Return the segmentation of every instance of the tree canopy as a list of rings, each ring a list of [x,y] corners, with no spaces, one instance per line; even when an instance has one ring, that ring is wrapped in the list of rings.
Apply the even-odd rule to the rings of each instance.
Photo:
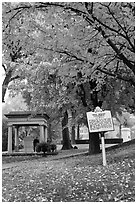
[[[61,107],[65,105],[79,107],[83,106],[89,110],[93,108],[93,100],[97,96],[97,101],[102,101],[103,108],[109,108],[115,111],[120,105],[124,105],[130,108],[134,107],[135,64],[135,6],[134,2],[72,2],[65,3],[47,2],[24,2],[20,3],[6,2],[3,5],[3,66],[9,79],[7,84],[2,87],[7,87],[10,81],[19,78],[11,84],[14,89],[18,87],[19,91],[24,90],[30,93],[30,98],[32,103],[32,107],[50,105]]]

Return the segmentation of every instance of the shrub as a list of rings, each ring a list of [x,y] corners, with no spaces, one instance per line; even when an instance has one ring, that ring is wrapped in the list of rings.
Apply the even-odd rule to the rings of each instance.
[[[41,150],[45,155],[45,152],[48,152],[49,146],[47,143],[42,143],[41,146]]]
[[[40,152],[41,150],[41,146],[39,142],[36,146],[36,152]]]
[[[48,143],[44,142],[40,142],[42,143],[38,143],[36,147],[36,152],[41,152],[41,151],[45,154],[46,151],[47,153],[49,148],[48,147]]]
[[[57,148],[55,144],[50,144],[50,148],[52,152],[55,152]]]
[[[36,147],[36,152],[43,152],[45,154],[47,152],[55,152],[56,150],[56,146],[57,145],[44,142],[40,142],[42,143],[38,143]]]

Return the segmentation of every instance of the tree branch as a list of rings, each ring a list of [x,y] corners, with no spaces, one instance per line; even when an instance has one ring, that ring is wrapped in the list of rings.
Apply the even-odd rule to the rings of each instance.
[[[10,82],[16,79],[19,79],[20,77],[21,76],[17,75],[13,77],[11,77]]]
[[[108,70],[105,70],[98,67],[97,70],[105,74],[113,77],[119,79],[123,81],[125,81],[129,83],[134,86],[135,86],[135,80],[134,82],[133,78],[128,78],[120,76],[122,75],[111,73],[112,72],[108,72]]]
[[[123,63],[129,67],[132,71],[135,75],[135,66],[125,57],[123,53],[121,53],[121,52],[111,40],[109,39],[108,38],[105,32],[101,27],[100,25],[99,27],[97,27],[98,30],[106,40],[106,41],[110,46],[116,53],[123,62]]]
[[[129,43],[132,48],[133,52],[135,52],[135,47],[130,40],[129,36],[128,36],[126,31],[119,22],[114,15],[115,14],[111,11],[109,6],[105,5],[102,6],[106,6],[109,12],[112,16],[113,18],[121,29],[125,34],[125,38]],[[122,35],[121,32],[120,35]],[[118,33],[119,33],[119,32],[118,31]],[[123,36],[124,38],[124,35]]]
[[[113,72],[109,72],[109,71],[104,69],[110,62],[108,62],[103,68],[103,69],[99,67],[101,66],[100,65],[95,68],[92,73],[93,73],[97,70],[100,71],[100,72],[113,77],[116,78],[120,79],[121,80],[126,81],[132,84],[133,85],[135,85],[135,80],[134,82],[133,78],[129,78],[131,79],[124,77],[120,76],[122,75],[111,73]],[[66,50],[57,50],[46,48],[44,48],[44,49],[59,53],[61,53],[69,56],[70,57],[74,58],[78,61],[80,61],[84,63],[88,63],[93,67],[94,64],[90,62],[89,61],[78,57]],[[112,62],[112,59],[111,60]]]
[[[3,66],[5,73],[7,70],[7,69],[5,65],[6,64],[2,64],[2,68]]]

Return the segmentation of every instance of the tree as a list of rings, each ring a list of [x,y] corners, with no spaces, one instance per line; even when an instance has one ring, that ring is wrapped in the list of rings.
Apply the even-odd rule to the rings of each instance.
[[[67,110],[64,114],[64,116],[62,122],[62,129],[63,143],[62,150],[71,149],[72,147],[71,143],[70,142],[69,131],[68,127],[65,126],[68,124],[68,115]]]
[[[134,3],[126,3],[122,2],[115,3],[111,2],[105,3],[45,3],[31,3],[17,4],[6,12],[12,14],[10,20],[17,15],[17,18],[21,17],[22,21],[25,20],[22,16],[23,11],[29,18],[33,17],[32,23],[33,23],[32,29],[36,28],[40,32],[44,34],[44,38],[48,37],[49,32],[51,35],[46,42],[53,43],[52,35],[57,34],[59,35],[55,38],[59,41],[59,38],[64,36],[64,31],[66,32],[65,40],[67,36],[73,42],[74,48],[73,53],[69,52],[70,50],[60,49],[60,47],[56,45],[56,50],[54,43],[52,47],[47,46],[47,51],[48,50],[61,51],[62,50],[62,54],[66,54],[75,59],[79,61],[87,60],[91,65],[95,65],[94,60],[94,56],[98,51],[98,55],[95,56],[97,61],[100,57],[100,63],[97,63],[97,70],[104,73],[106,71],[98,67],[106,68],[107,64],[107,72],[109,66],[115,61],[117,64],[117,59],[122,61],[122,63],[128,67],[131,72],[135,73],[134,66],[134,54],[135,50],[134,37],[134,11],[135,7]],[[87,43],[93,47],[89,47],[87,51],[92,54],[92,59],[93,63],[90,63],[90,59],[88,59],[87,52],[85,57],[84,53],[80,53],[82,47],[84,51],[86,44],[81,46],[76,44],[70,36],[74,35],[78,30],[81,31],[79,36],[74,40],[80,40],[80,37],[85,37],[89,34],[92,35],[86,39]],[[123,75],[119,76],[122,73],[118,73],[118,69],[116,73],[108,72],[109,76],[114,76],[123,80],[127,80],[124,76]],[[134,77],[128,78],[128,82],[129,81],[134,84]],[[68,46],[68,40],[63,47],[69,48],[73,49]],[[36,18],[34,18],[33,14],[37,14],[38,18],[36,23]],[[103,60],[103,66],[101,66],[101,57]],[[85,27],[85,32],[84,36],[82,30]],[[37,9],[41,9],[41,11],[36,13]],[[64,41],[63,37],[61,45],[63,45]],[[62,31],[60,34],[60,36],[58,32],[59,30]],[[30,16],[28,10],[32,12]],[[104,61],[103,56],[107,56]],[[68,30],[70,32],[68,36],[67,34]],[[94,37],[94,41],[90,38]],[[44,46],[40,48],[46,49]],[[80,54],[78,56],[74,53]],[[46,25],[46,31],[44,29]],[[42,20],[39,18],[42,17]],[[44,23],[44,26],[41,24]],[[26,21],[24,24],[26,25]],[[107,29],[104,31],[103,29]],[[37,37],[39,38],[39,34]]]
[[[10,14],[10,21],[14,20],[16,21],[20,16],[22,25],[17,24],[17,28],[22,30],[18,34],[23,33],[22,28],[28,31],[27,23],[29,22],[29,35],[30,33],[29,39],[32,43],[32,40],[37,40],[37,42],[33,43],[34,48],[40,49],[46,51],[46,57],[51,57],[51,52],[56,54],[57,58],[65,62],[60,68],[60,73],[66,64],[67,66],[64,72],[71,71],[68,81],[76,79],[71,79],[78,73],[74,69],[74,62],[77,63],[75,67],[76,68],[82,63],[80,67],[85,79],[90,78],[99,78],[98,71],[108,75],[130,83],[134,85],[134,53],[135,49],[134,44],[134,3],[52,3],[43,3],[35,3],[13,4],[11,8],[5,13]],[[37,30],[34,37],[34,29]],[[52,59],[56,55],[52,54]],[[66,76],[64,81],[67,81]],[[39,56],[37,54],[33,57]],[[79,32],[78,36],[75,35]],[[25,19],[27,15],[28,19]],[[28,42],[26,37],[25,40]],[[31,11],[31,14],[28,12]],[[31,16],[32,20],[30,21]],[[102,80],[98,85],[99,86]]]
[[[135,49],[134,37],[135,23],[135,5],[132,1],[131,3],[123,2],[89,3],[85,2],[73,3],[63,3],[45,2],[29,3],[18,3],[16,4],[4,3],[5,8],[5,19],[9,20],[4,24],[8,25],[8,29],[12,29],[11,22],[18,29],[15,29],[18,37],[25,36],[22,45],[23,55],[27,56],[22,63],[26,69],[26,72],[32,82],[35,80],[35,74],[41,70],[40,66],[43,66],[43,71],[47,70],[45,62],[52,64],[50,68],[61,80],[61,87],[67,87],[69,83],[73,85],[73,91],[71,91],[71,98],[74,94],[74,90],[78,90],[80,98],[86,110],[93,110],[97,103],[103,101],[103,107],[112,109],[113,113],[122,103],[129,107],[134,105],[134,87],[135,81],[134,77],[135,71],[135,61],[134,57]],[[38,97],[31,99],[37,103],[46,99],[42,88],[36,84],[34,91],[36,92]],[[130,96],[130,100],[128,104],[123,99],[127,92]],[[28,74],[29,70],[33,70],[33,77]],[[44,82],[44,76],[47,76],[42,74],[41,78],[41,82]],[[33,52],[33,56],[24,54],[25,53],[30,53]],[[82,76],[77,80],[79,71]],[[25,44],[30,41],[32,46]],[[87,87],[90,92],[87,94]],[[20,22],[16,20],[20,18]],[[95,87],[91,85],[95,83]],[[61,101],[63,97],[59,99]]]
[[[123,68],[122,65],[126,65],[131,73],[131,74],[135,73],[134,52],[135,52],[134,35],[134,31],[135,27],[134,23],[135,11],[135,6],[133,2],[128,3],[124,2],[112,3],[114,2],[102,3],[51,3],[44,2],[40,3],[28,3],[20,6],[20,5],[8,11],[9,13],[17,11],[21,13],[22,11],[27,9],[32,11],[32,7],[37,9],[41,9],[39,16],[45,19],[41,21],[38,18],[37,24],[35,21],[34,27],[40,31],[44,33],[43,25],[41,26],[43,22],[45,23],[47,28],[45,32],[45,37],[47,37],[50,31],[51,37],[60,30],[61,32],[63,29],[63,33],[57,36],[57,39],[64,36],[64,32],[70,31],[71,35],[74,35],[78,30],[81,31],[75,40],[80,40],[80,36],[83,41],[83,34],[82,29],[85,28],[85,32],[84,36],[90,33],[91,36],[86,39],[89,46],[91,43],[91,47],[88,46],[88,53],[92,53],[92,64],[86,53],[86,57],[81,51],[80,53],[82,47],[83,51],[87,44],[81,46],[76,44],[71,37],[66,34],[65,37],[65,40],[67,36],[73,42],[74,48],[74,52],[69,52],[70,50],[61,49],[53,50],[56,51],[61,51],[62,50],[62,54],[66,54],[80,61],[87,60],[92,66],[96,64],[96,61],[94,63],[94,54],[97,60],[100,59],[100,63],[97,63],[96,68],[99,71],[106,74],[105,71],[109,71],[110,66],[112,65],[115,60],[116,64],[118,59],[121,62],[120,67]],[[116,77],[126,81],[126,80],[134,84],[134,77],[131,76],[127,78],[117,71],[121,70],[114,70],[117,72],[107,72],[108,75]],[[72,48],[65,43],[64,48]],[[47,48],[47,50],[56,47],[54,46]],[[65,42],[63,37],[61,45]],[[44,14],[49,8],[49,10],[44,16]],[[99,68],[106,68],[107,65],[107,70]],[[106,59],[103,59],[103,56],[106,56]],[[51,19],[52,13],[53,14],[52,21]],[[94,37],[94,41],[90,38]],[[101,66],[102,61],[103,63],[104,66]],[[48,37],[49,43],[51,41]],[[78,56],[74,53],[80,54]],[[56,46],[58,48],[61,47]],[[125,74],[127,75],[127,71]]]
[[[11,42],[7,42],[7,44],[6,46],[4,42],[3,51],[7,53],[5,55],[9,54],[9,56],[7,56],[11,59],[10,60],[5,58],[7,57],[6,55],[4,60],[3,58],[3,61],[2,66],[5,72],[5,77],[2,84],[2,102],[5,102],[4,99],[6,92],[7,89],[9,84],[13,81],[20,78],[20,74],[19,76],[17,72],[16,74],[16,70],[18,72],[16,63],[18,59],[22,58],[21,57],[21,53],[20,55],[21,49],[18,42],[17,47],[12,40],[12,42]]]
[[[134,3],[66,3],[48,3],[24,3],[12,5],[12,9],[8,9],[7,13],[10,14],[10,19],[15,20],[20,17],[22,22],[23,26],[17,24],[17,26],[21,31],[17,34],[24,33],[24,29],[28,34],[28,29],[27,25],[29,25],[29,39],[31,43],[33,40],[33,48],[36,50],[37,54],[32,56],[37,62],[45,60],[44,54],[50,62],[55,56],[58,62],[57,65],[59,68],[59,74],[64,75],[63,77],[64,83],[73,82],[77,79],[78,66],[81,71],[83,80],[87,81],[90,79],[97,80],[97,89],[101,89],[102,85],[108,80],[112,78],[123,81],[132,87],[134,87],[134,53],[135,49],[134,44]],[[29,46],[27,46],[27,50],[30,50]],[[35,61],[31,59],[31,64]],[[38,52],[39,54],[39,61],[38,58]],[[26,36],[25,38],[27,42]]]
[[[21,94],[19,94],[14,97],[13,98],[9,96],[8,98],[9,100],[3,104],[2,109],[2,114],[4,118],[4,114],[6,114],[12,111],[24,111],[28,110],[28,107],[23,98]]]
[[[3,36],[2,43],[2,53],[3,51],[2,60],[2,66],[5,72],[5,77],[2,84],[2,102],[5,102],[4,98],[6,93],[6,91],[11,83],[17,79],[22,80],[24,80],[24,66],[22,62],[27,58],[27,56],[32,54],[32,51],[29,51],[32,49],[27,50],[25,47],[25,44],[30,45],[30,38],[28,42],[28,39],[22,32],[19,36],[19,25],[21,25],[23,23],[17,20],[16,18],[16,24],[12,19],[13,17],[13,20],[16,15],[14,16],[10,15],[7,10],[11,8],[14,4],[14,2],[12,6],[12,3],[3,3],[2,6],[2,14],[3,12],[2,21],[3,22],[2,27],[3,31],[2,36]]]

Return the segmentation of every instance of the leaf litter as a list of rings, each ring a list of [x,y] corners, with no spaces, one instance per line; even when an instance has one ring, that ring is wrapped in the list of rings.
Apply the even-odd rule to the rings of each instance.
[[[131,149],[129,157],[124,152],[119,157],[114,151],[113,158],[110,152],[107,153],[107,166],[103,167],[101,163],[102,155],[90,156],[81,156],[70,158],[58,160],[52,160],[50,161],[43,158],[43,160],[31,161],[18,165],[13,168],[3,169],[2,196],[3,196],[2,201],[5,202],[69,202],[73,202],[77,201],[84,202],[131,202],[135,201],[135,161],[134,148],[132,153]]]

